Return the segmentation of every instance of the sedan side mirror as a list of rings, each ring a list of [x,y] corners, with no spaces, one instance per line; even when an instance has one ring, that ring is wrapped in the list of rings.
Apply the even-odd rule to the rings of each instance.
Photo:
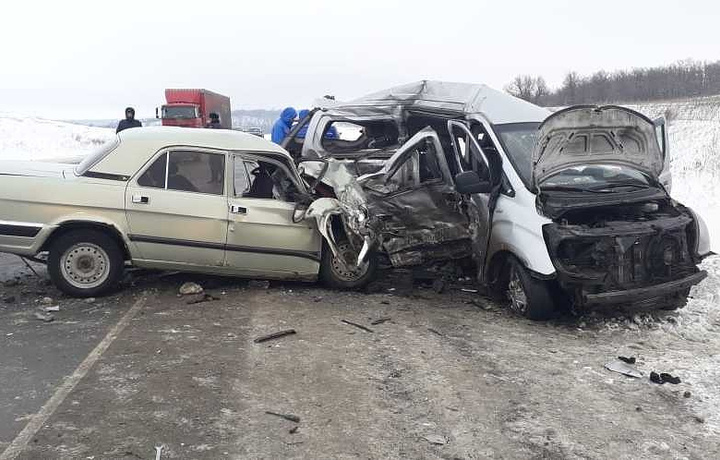
[[[488,193],[492,191],[492,186],[489,180],[481,180],[475,171],[467,171],[455,175],[455,179],[456,189],[458,193],[463,194]]]

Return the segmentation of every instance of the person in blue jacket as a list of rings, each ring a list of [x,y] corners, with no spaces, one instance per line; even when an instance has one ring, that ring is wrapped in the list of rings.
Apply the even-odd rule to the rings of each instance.
[[[290,131],[293,122],[297,115],[297,111],[292,107],[286,107],[281,113],[280,117],[274,124],[271,133],[271,141],[277,144],[281,144],[284,139]]]
[[[326,133],[324,137],[327,139],[337,139],[339,138],[337,130],[334,126],[330,126]],[[298,132],[296,136],[297,139],[305,139],[309,125],[308,121]],[[298,122],[300,122],[307,116],[308,116],[310,111],[306,109],[301,109],[298,115]]]

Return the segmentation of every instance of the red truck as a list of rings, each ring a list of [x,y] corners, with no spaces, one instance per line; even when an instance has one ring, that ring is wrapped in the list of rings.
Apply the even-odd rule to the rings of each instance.
[[[221,128],[232,129],[230,98],[205,89],[165,89],[166,104],[161,107],[161,114],[156,114],[162,121],[162,126],[175,126],[200,128],[207,127],[210,122],[209,113],[217,113],[220,118]]]

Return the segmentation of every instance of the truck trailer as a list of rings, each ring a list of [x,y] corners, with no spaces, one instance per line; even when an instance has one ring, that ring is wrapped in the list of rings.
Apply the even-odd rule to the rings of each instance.
[[[165,89],[166,104],[161,107],[160,114],[155,113],[162,121],[162,126],[175,126],[201,128],[209,126],[210,121],[210,114],[215,113],[219,115],[221,128],[232,129],[231,105],[229,97],[204,89]]]

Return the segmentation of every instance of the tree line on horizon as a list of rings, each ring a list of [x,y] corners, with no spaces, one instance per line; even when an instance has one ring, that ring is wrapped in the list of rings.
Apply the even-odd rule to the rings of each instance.
[[[720,94],[720,61],[710,62],[702,62],[687,60],[677,62],[671,65],[609,72],[603,70],[596,72],[589,76],[582,76],[573,71],[567,73],[560,87],[554,90],[550,89],[542,76],[520,75],[514,78],[505,88],[508,93],[535,104],[548,107],[590,103],[617,103],[640,102],[716,95]]]

